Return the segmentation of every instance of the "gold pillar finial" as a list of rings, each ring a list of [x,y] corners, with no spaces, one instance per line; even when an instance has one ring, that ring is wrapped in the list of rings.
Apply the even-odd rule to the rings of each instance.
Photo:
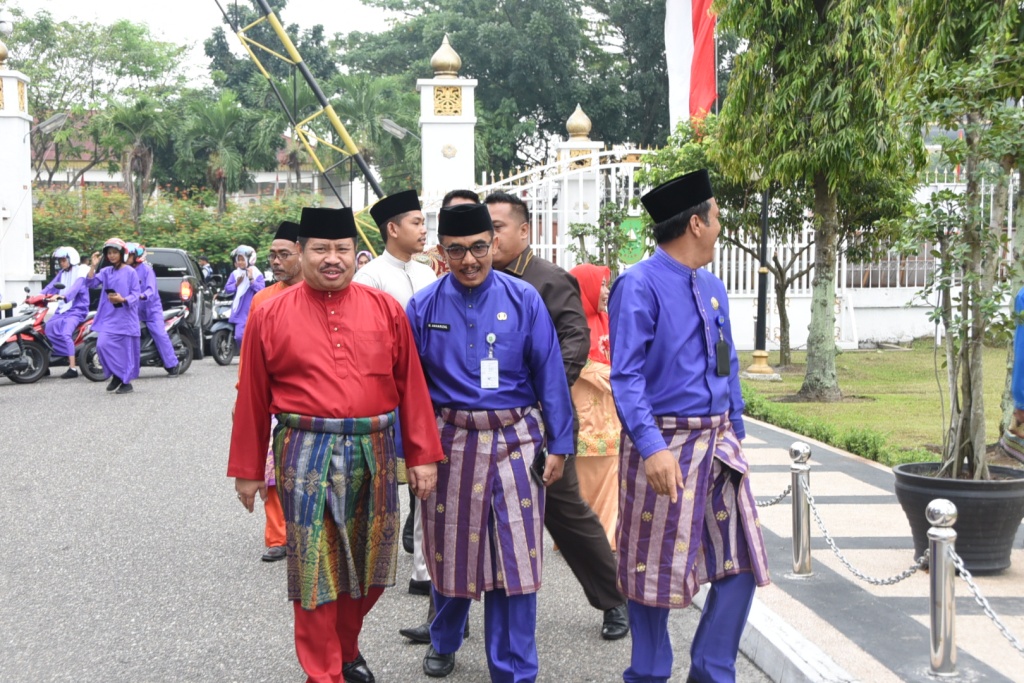
[[[439,49],[435,52],[430,61],[430,64],[435,73],[435,78],[456,78],[461,67],[462,63],[460,56],[454,51],[449,42],[448,35],[446,34]]]
[[[566,122],[566,129],[571,139],[589,140],[589,136],[592,129],[592,123],[590,119],[584,112],[578,103],[576,109]]]

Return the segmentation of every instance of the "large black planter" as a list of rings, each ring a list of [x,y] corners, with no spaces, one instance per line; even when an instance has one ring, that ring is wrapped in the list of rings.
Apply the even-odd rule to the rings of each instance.
[[[915,557],[920,557],[928,547],[927,532],[930,526],[925,517],[926,506],[934,499],[943,498],[954,502],[958,512],[958,519],[954,527],[958,534],[955,549],[969,571],[981,574],[998,572],[1010,566],[1013,540],[1024,515],[1024,471],[995,466],[990,468],[992,475],[1005,478],[981,481],[934,477],[939,468],[939,462],[901,464],[894,467],[896,495],[910,523],[915,547]]]

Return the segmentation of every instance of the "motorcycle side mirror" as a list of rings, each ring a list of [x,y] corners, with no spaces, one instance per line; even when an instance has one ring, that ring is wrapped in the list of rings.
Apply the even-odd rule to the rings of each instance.
[[[224,280],[223,275],[219,274],[213,274],[210,279],[210,283],[215,286],[219,287],[223,284]]]
[[[62,290],[66,288],[64,284],[62,283],[56,283],[55,285],[54,283],[54,288],[58,290]]]
[[[29,287],[27,286],[24,287],[24,292],[28,294],[29,293],[31,293],[31,291]]]

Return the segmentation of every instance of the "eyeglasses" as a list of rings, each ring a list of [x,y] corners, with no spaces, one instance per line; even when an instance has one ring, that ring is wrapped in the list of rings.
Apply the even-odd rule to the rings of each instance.
[[[465,258],[467,251],[477,258],[481,258],[487,255],[491,246],[492,242],[484,242],[480,241],[468,247],[459,244],[455,244],[448,247],[441,245],[438,246],[446,253],[448,258],[453,261],[460,261]]]
[[[280,252],[270,251],[268,254],[268,260],[270,261],[279,260],[283,261],[288,259],[297,254],[294,252],[284,251]]]

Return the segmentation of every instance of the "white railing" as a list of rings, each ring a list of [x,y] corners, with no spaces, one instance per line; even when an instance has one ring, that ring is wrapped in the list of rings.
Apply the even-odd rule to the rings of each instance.
[[[596,223],[601,206],[609,202],[625,207],[630,215],[639,215],[641,210],[630,202],[647,190],[634,183],[635,172],[642,166],[647,150],[596,150],[501,177],[485,174],[476,190],[485,195],[499,190],[521,197],[530,209],[531,243],[535,252],[567,269],[577,264],[576,254],[568,249],[571,241],[569,230],[572,223]],[[843,253],[837,261],[836,290],[903,288],[918,290],[927,284],[935,265],[930,245],[923,245],[915,256],[901,256],[894,251],[871,263],[849,263]],[[722,245],[708,268],[723,280],[731,296],[756,296],[758,259],[745,250],[734,246]],[[954,170],[928,172],[923,179],[927,183],[918,194],[919,199],[926,199],[932,192],[942,189],[962,190],[964,186]],[[769,255],[777,253],[781,262],[786,263],[794,252],[799,252],[814,238],[810,223],[790,240],[769,242]],[[809,271],[790,286],[789,295],[810,295],[814,271]],[[1021,178],[1019,172],[1012,182],[1008,212],[1007,237],[1013,238],[1014,201]],[[792,268],[799,271],[814,263],[815,253],[812,245],[797,258]],[[988,213],[992,207],[992,187],[983,185],[983,209]]]

